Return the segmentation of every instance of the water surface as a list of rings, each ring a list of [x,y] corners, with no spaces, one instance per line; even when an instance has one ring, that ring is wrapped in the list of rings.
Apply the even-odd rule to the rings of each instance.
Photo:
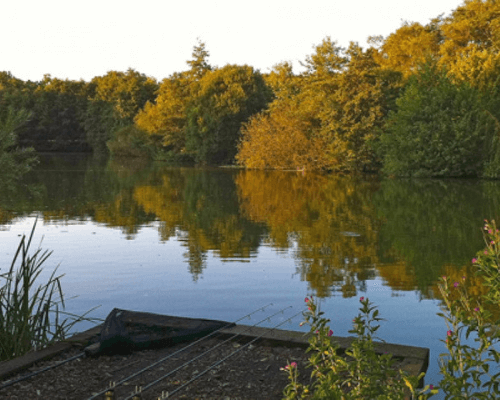
[[[9,266],[21,235],[30,231],[37,217],[35,243],[54,251],[47,264],[45,274],[59,264],[69,312],[82,313],[95,305],[101,305],[92,315],[104,318],[114,307],[182,316],[234,320],[260,307],[273,303],[267,310],[272,313],[289,306],[294,307],[261,325],[274,326],[302,309],[305,295],[317,295],[336,335],[347,336],[362,295],[375,302],[386,319],[379,335],[388,342],[429,347],[432,354],[427,383],[438,383],[437,355],[446,349],[440,341],[446,334],[446,326],[436,315],[440,303],[437,281],[442,274],[459,281],[465,275],[467,284],[479,294],[483,289],[474,276],[470,260],[483,245],[480,227],[485,219],[496,219],[499,208],[500,188],[499,183],[468,180],[381,180],[376,177],[328,176],[300,172],[246,171],[227,169],[180,168],[131,160],[119,162],[73,154],[64,156],[44,156],[34,171],[0,195],[0,267]],[[280,327],[299,331],[300,317]],[[242,323],[254,323],[267,314],[259,313]]]

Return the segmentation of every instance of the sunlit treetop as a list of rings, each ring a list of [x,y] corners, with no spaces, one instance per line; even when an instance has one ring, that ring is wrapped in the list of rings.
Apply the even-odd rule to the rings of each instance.
[[[56,78],[52,78],[51,74],[45,74],[43,79],[39,83],[37,90],[39,91],[54,92],[74,95],[78,96],[82,96],[86,98],[88,90],[88,83],[82,80],[76,81],[69,80],[67,79],[63,80]]]
[[[208,59],[210,55],[206,48],[205,43],[198,40],[198,44],[194,46],[192,54],[192,59],[187,61],[187,63],[190,67],[189,74],[198,79],[202,77],[206,72],[212,70],[212,68],[208,62]]]
[[[293,65],[289,62],[283,62],[273,66],[271,72],[264,77],[267,83],[273,91],[274,95],[278,98],[286,98],[297,94],[300,89],[300,83],[302,80],[302,76],[293,74]]]
[[[302,65],[306,68],[306,74],[310,75],[313,74],[321,76],[334,74],[340,72],[343,68],[347,61],[347,60],[343,55],[343,48],[338,45],[336,41],[332,41],[330,37],[326,37],[322,42],[322,43],[314,47],[315,52],[307,57],[305,61]]]
[[[420,65],[430,59],[436,58],[439,51],[441,36],[436,20],[434,23],[424,26],[419,23],[410,23],[406,22],[397,30],[388,36],[380,47],[377,61],[385,68],[401,72],[404,77],[408,77],[416,72]]]
[[[5,90],[18,88],[19,89],[25,86],[25,82],[13,76],[11,72],[4,71],[0,71],[0,91]]]
[[[149,100],[154,99],[158,86],[156,80],[132,69],[129,69],[125,72],[109,71],[106,75],[94,78],[90,83],[94,89],[93,99],[98,100],[103,100],[114,104],[115,110],[120,118],[132,120],[137,113],[145,104]]]
[[[444,58],[453,57],[457,54],[473,45],[481,49],[490,49],[497,52],[500,50],[500,3],[496,0],[467,0],[464,4],[456,9],[449,17],[445,19],[441,27],[444,38],[444,42],[441,48],[441,52]]]

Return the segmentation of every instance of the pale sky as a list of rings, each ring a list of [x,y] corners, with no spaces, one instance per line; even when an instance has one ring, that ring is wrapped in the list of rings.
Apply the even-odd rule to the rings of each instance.
[[[188,69],[187,64],[198,38],[206,43],[211,65],[220,67],[229,64],[250,65],[264,72],[269,72],[273,65],[283,61],[290,61],[296,66],[313,52],[313,47],[329,36],[345,47],[352,40],[365,47],[368,36],[382,35],[387,36],[401,26],[402,21],[413,21],[425,24],[440,14],[448,14],[462,4],[463,0],[257,0],[249,1],[227,0],[143,0],[139,1],[115,0],[5,0],[0,9],[0,36],[3,40],[0,55],[0,71],[10,71],[15,77],[25,80],[41,80],[46,73],[58,78],[76,80],[83,79],[87,81],[111,70],[124,71],[131,68],[160,80],[176,72]]]

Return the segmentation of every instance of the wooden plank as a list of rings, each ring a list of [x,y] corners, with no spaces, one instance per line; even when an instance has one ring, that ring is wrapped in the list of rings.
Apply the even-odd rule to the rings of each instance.
[[[93,337],[99,334],[100,330],[100,326],[97,326],[81,333],[76,334],[64,341],[56,343],[44,349],[28,353],[25,355],[12,360],[0,362],[0,380],[7,378],[27,369],[38,362],[50,359],[63,352],[73,347],[83,347],[87,345]]]
[[[45,349],[27,354],[16,359],[0,363],[0,379],[4,379],[30,367],[37,362],[49,359],[74,346],[81,347],[85,346],[100,333],[101,326],[97,326],[84,332],[75,335],[62,342],[57,343]],[[249,340],[258,339],[261,344],[277,346],[302,347],[307,349],[310,333],[266,328],[243,325],[236,325],[232,327],[224,329],[218,332],[225,337],[230,337],[236,334]],[[375,342],[375,348],[378,353],[382,354],[387,352],[399,359],[403,370],[414,376],[426,371],[429,363],[429,349],[418,347],[387,343]],[[332,337],[342,350],[347,349],[353,341],[353,337]]]
[[[242,325],[237,325],[231,328],[222,330],[221,333],[228,337],[237,334],[250,340],[257,337],[261,337],[260,341],[273,345],[308,347],[310,334],[301,332],[266,328]],[[412,375],[417,376],[422,372],[427,370],[429,363],[430,350],[427,348],[379,342],[374,342],[375,346],[375,351],[380,354],[388,353],[401,360],[402,369]],[[345,351],[351,344],[354,339],[353,337],[336,337],[332,336],[331,340],[335,342],[339,345],[340,349]]]

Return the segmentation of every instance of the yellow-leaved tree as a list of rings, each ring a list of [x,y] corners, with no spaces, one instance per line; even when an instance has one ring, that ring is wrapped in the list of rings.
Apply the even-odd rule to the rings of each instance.
[[[265,113],[254,117],[245,127],[237,158],[239,163],[249,168],[305,169],[322,170],[354,170],[363,171],[375,169],[379,163],[372,149],[384,119],[394,102],[401,84],[400,73],[382,69],[377,62],[375,49],[364,50],[353,42],[346,51],[328,37],[315,47],[315,52],[305,59],[306,72],[300,76],[294,76],[288,64],[278,65],[268,78],[275,92],[276,98]]]
[[[440,30],[441,18],[436,18],[425,26],[415,22],[404,22],[402,26],[383,40],[381,45],[375,58],[382,68],[400,72],[405,79],[416,73],[420,65],[426,62],[427,60],[436,58],[439,52],[441,40],[442,39]]]
[[[203,42],[199,41],[197,45],[193,47],[192,59],[186,62],[191,67],[189,71],[175,73],[161,82],[155,102],[148,102],[135,119],[135,123],[141,130],[158,139],[162,146],[176,153],[182,153],[185,151],[186,139],[185,131],[187,122],[187,110],[190,103],[196,95],[199,80],[208,72],[212,69],[208,62],[209,52],[207,51]]]

